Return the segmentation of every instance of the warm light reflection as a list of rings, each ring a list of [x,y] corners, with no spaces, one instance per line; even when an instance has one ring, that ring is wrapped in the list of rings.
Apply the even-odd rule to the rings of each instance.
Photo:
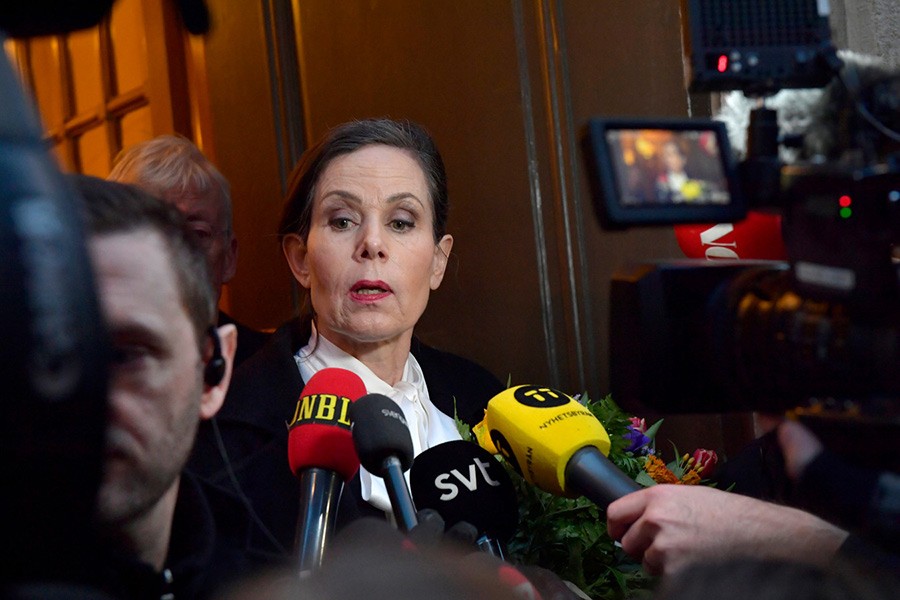
[[[16,71],[23,85],[25,84],[25,76],[22,67],[22,62],[24,59],[24,50],[20,42],[10,39],[4,39],[4,49],[8,59]]]
[[[14,65],[18,65],[18,50],[17,46],[14,41],[10,39],[6,39],[4,42],[4,49],[9,59]]]

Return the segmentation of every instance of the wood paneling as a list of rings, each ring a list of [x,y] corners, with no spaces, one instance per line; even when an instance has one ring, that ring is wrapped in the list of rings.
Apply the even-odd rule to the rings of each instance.
[[[213,28],[202,43],[203,88],[193,90],[198,94],[196,114],[207,116],[208,129],[201,131],[201,146],[231,183],[235,234],[239,244],[237,274],[223,293],[222,307],[247,324],[260,328],[273,328],[291,316],[292,308],[291,278],[275,235],[281,208],[282,184],[280,151],[281,145],[274,107],[279,101],[273,94],[276,88],[270,61],[272,55],[266,20],[268,5],[264,0],[237,2],[230,0],[209,0],[208,5],[213,18]]]

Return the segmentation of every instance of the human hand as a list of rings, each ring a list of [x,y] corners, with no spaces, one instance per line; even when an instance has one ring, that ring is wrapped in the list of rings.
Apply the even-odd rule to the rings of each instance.
[[[803,560],[816,564],[827,564],[847,536],[846,532],[806,512],[703,486],[657,485],[627,495],[612,503],[607,510],[609,535],[620,541],[625,552],[641,561],[646,571],[652,574],[670,574],[699,561],[741,556],[782,559]]]
[[[796,421],[784,421],[777,430],[778,441],[784,456],[785,468],[788,475],[792,480],[797,481],[805,469],[823,450],[823,445],[819,440],[807,427]]]

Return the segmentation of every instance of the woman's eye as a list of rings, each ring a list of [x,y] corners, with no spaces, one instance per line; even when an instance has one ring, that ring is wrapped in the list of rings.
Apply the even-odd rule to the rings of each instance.
[[[411,221],[400,219],[396,219],[391,221],[390,225],[393,230],[398,232],[402,232],[407,231],[415,227],[415,224]]]
[[[348,218],[344,217],[339,217],[331,220],[330,225],[333,229],[340,230],[344,230],[348,229],[352,225],[352,221]]]

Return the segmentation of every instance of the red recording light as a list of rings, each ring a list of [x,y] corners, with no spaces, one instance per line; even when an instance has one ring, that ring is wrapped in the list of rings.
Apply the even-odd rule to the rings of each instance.
[[[844,208],[851,206],[852,202],[852,201],[851,197],[847,195],[844,195],[839,198],[839,205],[842,207],[846,207]]]
[[[719,56],[717,63],[717,68],[718,72],[723,73],[728,69],[728,56],[724,54]]]

